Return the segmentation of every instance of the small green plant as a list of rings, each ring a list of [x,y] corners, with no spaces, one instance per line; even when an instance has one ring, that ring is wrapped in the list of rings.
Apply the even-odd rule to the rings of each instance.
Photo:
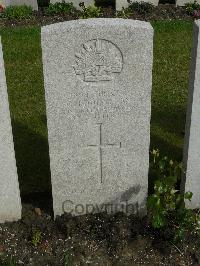
[[[64,253],[64,264],[62,265],[67,266],[71,265],[70,260],[70,254],[68,250],[67,249]]]
[[[182,172],[182,164],[171,161],[166,156],[161,158],[158,150],[153,150],[152,155],[153,159],[151,163],[152,172],[156,173],[156,176],[154,184],[154,193],[148,197],[148,201],[147,204],[151,223],[154,228],[163,229],[170,228],[172,234],[175,241],[179,241],[184,239],[189,232],[196,234],[200,234],[200,214],[196,213],[192,210],[186,209],[185,204],[185,200],[191,200],[192,196],[192,192],[186,192],[185,194],[181,194],[177,188],[177,182],[180,180]]]
[[[97,18],[101,16],[102,14],[102,9],[99,7],[94,6],[90,5],[91,6],[86,7],[83,5],[81,5],[82,9],[81,17],[80,18],[84,19],[93,18]]]
[[[32,17],[33,15],[32,7],[30,6],[24,5],[20,5],[22,6],[9,6],[4,9],[2,13],[2,15],[4,18],[11,19],[19,19],[19,20],[23,19],[27,19]]]
[[[52,4],[50,4],[47,8],[45,12],[46,15],[53,15],[66,14],[64,15],[69,14],[73,14],[76,10],[74,6],[73,7],[73,3],[66,3],[63,1],[64,2],[59,2]]]
[[[199,11],[200,9],[200,4],[196,3],[198,2],[196,1],[192,2],[189,2],[185,4],[185,8],[186,12],[190,15],[193,15],[194,11]]]
[[[152,12],[154,8],[154,5],[148,2],[130,2],[130,4],[128,8],[130,11],[134,11],[137,12],[142,15],[145,15]]]
[[[117,11],[116,17],[117,16],[118,18],[122,18],[125,19],[129,18],[132,12],[131,11],[129,8],[122,8],[122,10],[121,11]]]
[[[37,231],[34,231],[31,242],[36,248],[42,241],[42,234],[39,230],[35,230]]]

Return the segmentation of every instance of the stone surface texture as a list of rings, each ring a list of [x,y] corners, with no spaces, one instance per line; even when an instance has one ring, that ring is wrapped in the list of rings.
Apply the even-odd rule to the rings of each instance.
[[[195,2],[194,0],[193,1],[183,0],[176,0],[176,6],[184,6],[185,4],[190,2],[193,3]],[[198,3],[200,4],[200,0],[199,0],[195,1]]]
[[[146,22],[120,19],[105,19],[101,18],[66,22],[47,26],[42,28],[42,42],[45,88],[46,98],[51,168],[54,210],[55,216],[67,211],[75,215],[89,212],[93,209],[105,208],[112,213],[112,207],[118,209],[127,202],[134,208],[130,212],[144,213],[148,186],[150,125],[152,76],[153,30],[150,24]]]
[[[129,4],[127,1],[128,0],[116,0],[116,10],[119,11],[123,9],[121,8],[128,8]]]
[[[2,47],[0,38],[0,223],[7,221],[15,221],[21,218],[21,203],[19,189],[14,149],[12,133],[10,116],[8,100],[6,84],[5,72],[4,67]]]
[[[188,105],[187,117],[185,134],[184,157],[184,168],[186,168],[186,173],[183,178],[182,185],[182,190],[189,191],[193,192],[193,197],[191,202],[186,202],[187,206],[192,209],[196,208],[200,208],[200,121],[200,60],[200,36],[199,32],[200,24],[200,20],[195,22],[193,30],[193,39],[192,58],[190,78]]]
[[[124,8],[128,8],[129,4],[127,0],[116,0],[116,10],[119,11],[120,11]],[[147,1],[149,0],[145,0],[141,2],[147,2],[151,3],[155,6],[158,6],[159,0],[153,0]],[[131,1],[132,2],[137,2],[135,1],[137,0],[133,1],[135,0]],[[136,1],[138,2],[140,2],[140,1]]]
[[[38,7],[37,0],[0,0],[0,5],[2,5],[6,7],[12,5],[12,6],[19,5],[24,5],[24,4],[28,6],[30,6],[34,9],[32,10],[38,10]]]
[[[93,0],[84,0],[86,1],[78,0],[65,0],[66,3],[70,3],[72,2],[75,8],[80,9],[78,10],[82,10],[82,8],[78,5],[82,2],[84,2],[84,4],[87,8],[89,5],[95,5],[95,1]],[[62,2],[63,1],[57,0],[50,0],[50,3]]]

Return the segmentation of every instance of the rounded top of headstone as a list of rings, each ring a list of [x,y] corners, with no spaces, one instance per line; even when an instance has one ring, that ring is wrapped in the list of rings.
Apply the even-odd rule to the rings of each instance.
[[[150,30],[154,31],[150,23],[148,22],[141,21],[137,20],[126,19],[116,18],[95,18],[93,19],[82,19],[69,21],[57,23],[42,27],[42,34],[54,34],[57,32],[66,31],[70,31],[77,28],[84,27],[94,28],[107,27],[122,27],[141,28]]]

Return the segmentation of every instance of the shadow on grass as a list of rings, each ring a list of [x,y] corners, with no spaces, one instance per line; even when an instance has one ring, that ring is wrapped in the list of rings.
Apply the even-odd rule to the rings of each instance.
[[[157,109],[159,108],[153,108],[152,113],[152,123],[155,125],[157,125],[162,128],[163,132],[167,132],[172,133],[177,135],[178,137],[183,138],[183,132],[185,128],[186,116],[186,107],[180,106],[175,107],[173,106],[169,106],[168,109],[168,110],[164,108]],[[170,113],[169,111],[170,109]]]
[[[182,161],[183,153],[184,133],[185,129],[186,117],[186,106],[175,106],[171,105],[173,106],[168,106],[168,108],[164,108],[160,107],[152,108],[151,127],[151,150],[157,148],[159,149],[161,154],[165,157],[165,155],[169,157],[173,160]]]
[[[30,130],[29,128],[18,121],[12,119],[13,133],[14,141],[16,157],[20,187],[21,195],[27,195],[33,193],[40,193],[44,192],[50,194],[51,194],[50,164],[49,157],[48,140],[42,136],[38,135],[37,133]]]
[[[177,146],[177,145],[170,143],[159,137],[157,135],[151,134],[150,149],[151,150],[155,149],[159,149],[161,156],[167,156],[173,160],[182,161],[183,149],[183,148]]]

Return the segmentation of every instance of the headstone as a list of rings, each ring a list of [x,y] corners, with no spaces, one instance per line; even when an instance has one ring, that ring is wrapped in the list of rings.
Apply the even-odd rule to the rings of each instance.
[[[187,207],[192,208],[200,208],[200,121],[200,60],[200,37],[199,32],[200,24],[200,20],[195,22],[193,32],[193,42],[192,61],[190,79],[188,106],[186,126],[185,135],[184,158],[184,167],[186,171],[182,184],[182,189],[185,189],[185,192],[189,191],[193,192],[193,197],[190,203],[187,200]]]
[[[129,4],[127,0],[116,0],[116,10],[119,11],[120,11],[124,8],[128,8]]]
[[[38,7],[37,0],[0,0],[0,5],[2,5],[6,7],[8,6],[25,5],[30,6],[34,9],[32,10],[38,10]]]
[[[47,113],[50,153],[52,184],[55,217],[65,212],[69,212],[75,215],[104,210],[111,212],[118,210],[134,212],[142,215],[145,211],[148,182],[150,123],[152,76],[153,30],[150,23],[138,21],[118,19],[102,19],[77,20],[47,26],[42,28],[42,43]]]
[[[7,221],[13,221],[17,220],[21,218],[21,204],[16,166],[13,141],[9,108],[7,91],[5,73],[3,59],[3,55],[1,43],[1,38],[0,40],[0,223]]]
[[[116,0],[116,10],[119,11],[120,11],[124,8],[128,8],[130,4],[129,3],[127,0]],[[158,6],[159,0],[149,0],[139,1],[133,0],[130,2],[147,2],[153,4],[154,6]]]
[[[93,5],[95,4],[95,0],[83,0],[85,1],[79,0],[65,0],[66,3],[73,3],[74,7],[77,9],[82,10],[82,9],[79,4],[83,2],[84,2],[84,4],[87,8],[89,5]],[[63,2],[60,0],[50,0],[50,3],[55,4],[53,3],[59,2]]]

